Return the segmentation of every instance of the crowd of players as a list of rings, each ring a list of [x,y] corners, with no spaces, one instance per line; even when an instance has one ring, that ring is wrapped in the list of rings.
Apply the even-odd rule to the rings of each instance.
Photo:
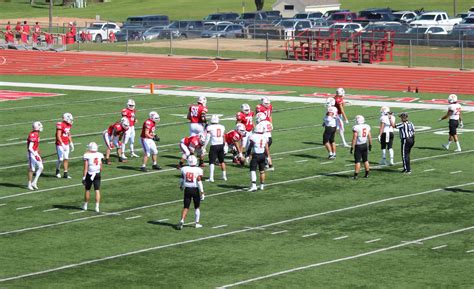
[[[184,192],[184,206],[181,219],[177,227],[181,230],[192,200],[195,208],[195,227],[200,227],[200,202],[205,196],[202,182],[204,173],[202,169],[208,146],[209,182],[214,182],[215,168],[216,164],[221,167],[223,181],[227,180],[226,165],[223,158],[230,151],[233,156],[233,162],[242,165],[249,164],[251,185],[248,191],[265,190],[265,171],[274,170],[271,159],[270,148],[272,144],[272,116],[273,108],[268,97],[263,97],[253,112],[248,104],[242,104],[241,111],[236,114],[236,126],[228,132],[220,122],[219,114],[212,114],[208,123],[207,99],[201,95],[196,104],[190,105],[187,116],[190,122],[190,134],[178,143],[182,154],[177,166],[181,173],[180,187]],[[83,158],[84,164],[82,180],[86,190],[82,209],[87,210],[91,189],[93,185],[96,196],[95,212],[99,212],[100,194],[100,175],[103,164],[111,164],[110,156],[112,150],[116,148],[119,162],[127,162],[126,148],[128,144],[131,157],[139,157],[134,148],[136,116],[135,101],[130,98],[121,113],[121,119],[109,126],[103,133],[106,150],[105,156],[98,151],[98,145],[93,142],[89,143],[88,149]],[[336,158],[335,134],[338,130],[343,147],[350,148],[350,153],[354,155],[355,167],[353,179],[357,179],[363,162],[366,178],[370,171],[368,153],[372,148],[372,140],[371,127],[365,123],[365,119],[361,114],[355,117],[351,144],[347,143],[344,136],[344,123],[349,123],[344,107],[344,88],[337,88],[335,96],[326,99],[326,113],[323,119],[323,143],[328,152],[328,159],[332,160]],[[403,173],[411,174],[410,151],[414,144],[414,125],[409,121],[407,112],[399,114],[401,122],[395,125],[395,117],[388,107],[382,106],[381,111],[379,132],[377,138],[381,145],[382,154],[381,165],[394,165],[394,153],[393,149],[394,129],[398,128],[400,132]],[[63,121],[56,123],[56,177],[70,179],[68,171],[69,154],[75,150],[71,132],[74,117],[69,113],[64,113]],[[143,160],[140,170],[147,171],[148,158],[152,158],[152,169],[160,170],[157,160],[158,150],[156,142],[161,141],[155,130],[161,116],[155,111],[151,111],[142,126],[140,140],[143,151]],[[28,173],[28,190],[38,190],[38,179],[43,170],[43,162],[39,152],[39,134],[43,129],[41,122],[35,121],[27,140],[29,166]],[[449,107],[447,112],[439,121],[449,118],[449,142],[442,147],[448,149],[453,141],[457,147],[455,151],[461,151],[460,143],[457,134],[457,128],[462,126],[461,107],[455,94],[448,96]],[[259,187],[257,187],[257,169],[259,173]],[[63,164],[63,174],[59,171]]]

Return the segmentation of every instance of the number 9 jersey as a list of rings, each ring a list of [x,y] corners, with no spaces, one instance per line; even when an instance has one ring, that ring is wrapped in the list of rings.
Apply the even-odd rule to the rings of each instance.
[[[198,188],[198,178],[199,176],[203,177],[203,171],[200,167],[192,166],[186,166],[182,168],[181,167],[181,172],[182,186],[185,188]]]

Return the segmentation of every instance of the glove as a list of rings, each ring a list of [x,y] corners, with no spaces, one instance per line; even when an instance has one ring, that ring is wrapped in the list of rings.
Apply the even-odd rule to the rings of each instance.
[[[205,195],[206,194],[202,193],[200,198],[202,202],[205,198]]]
[[[41,159],[40,155],[35,155],[36,162],[37,161],[41,161]]]
[[[459,127],[462,128],[464,127],[463,122],[461,120]]]
[[[353,148],[351,146],[350,150],[350,154],[353,154]]]
[[[84,179],[87,177],[83,177],[82,180],[82,184],[85,185],[86,184],[86,180]]]
[[[381,142],[381,135],[378,135],[378,142]]]
[[[160,141],[160,137],[157,135],[156,134],[153,138],[154,141],[159,142]]]
[[[346,119],[345,122],[347,125],[349,122],[349,120]]]
[[[372,144],[369,144],[369,151],[373,150],[372,149]]]
[[[75,148],[74,144],[72,142],[68,145],[70,146],[70,151],[73,152]]]

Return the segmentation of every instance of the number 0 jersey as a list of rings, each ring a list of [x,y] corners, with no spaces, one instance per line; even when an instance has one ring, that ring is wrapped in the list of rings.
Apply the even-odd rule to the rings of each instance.
[[[199,176],[203,177],[203,171],[200,167],[192,166],[194,167],[188,166],[184,166],[186,167],[181,168],[181,173],[182,183],[185,188],[197,188],[198,186],[198,178]]]
[[[367,139],[371,129],[369,125],[365,124],[358,124],[353,127],[353,132],[356,132],[357,134],[356,145],[359,145],[367,143]]]
[[[104,158],[103,154],[99,152],[86,152],[83,157],[83,159],[88,161],[88,174],[91,174],[89,175],[100,173],[102,159]]]
[[[207,132],[210,136],[210,142],[211,146],[214,145],[220,145],[224,144],[225,128],[223,125],[217,124],[212,124],[208,126],[207,126],[206,130]]]

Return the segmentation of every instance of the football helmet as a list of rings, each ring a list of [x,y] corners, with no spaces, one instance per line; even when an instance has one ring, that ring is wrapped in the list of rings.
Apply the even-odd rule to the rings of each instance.
[[[206,106],[207,102],[207,98],[204,96],[199,96],[197,102],[198,103],[202,104],[202,105]]]
[[[250,112],[250,108],[249,104],[244,103],[244,104],[241,105],[241,111],[245,114],[249,114]]]
[[[337,114],[337,108],[333,106],[331,106],[327,108],[327,112],[330,113]]]
[[[219,122],[219,116],[217,115],[212,115],[211,118],[211,124],[218,124]]]
[[[244,124],[240,123],[238,123],[237,125],[236,123],[235,131],[237,131],[240,135],[244,135],[246,131]]]
[[[205,144],[206,140],[206,135],[205,133],[201,133],[197,136],[199,136],[199,141],[201,145]]]
[[[128,118],[124,117],[122,117],[120,122],[121,122],[122,127],[127,128],[129,128],[130,124]]]
[[[97,152],[98,150],[98,145],[94,142],[90,142],[88,145],[88,150],[92,152]]]
[[[34,122],[33,122],[32,126],[33,130],[37,131],[41,131],[39,132],[43,131],[43,126],[41,122],[37,121],[36,121]]]
[[[263,106],[268,107],[270,104],[270,99],[267,97],[262,97],[261,102],[261,103]]]
[[[149,114],[149,118],[154,121],[157,122],[161,119],[160,118],[159,114],[155,111],[151,111]]]
[[[198,162],[198,161],[196,157],[197,156],[191,155],[187,158],[188,165],[191,166],[196,166]]]
[[[448,97],[448,102],[451,103],[456,103],[457,101],[457,95],[455,94],[450,94]]]
[[[326,99],[325,105],[326,107],[330,107],[335,106],[335,99],[332,97],[330,97]]]
[[[127,102],[127,108],[132,109],[135,107],[135,101],[133,99],[129,99]]]
[[[380,110],[381,114],[382,115],[386,115],[390,112],[390,108],[386,106],[382,106]]]
[[[256,118],[256,122],[257,124],[266,119],[266,117],[265,113],[261,112],[259,112],[258,114],[257,112]]]
[[[345,92],[344,88],[337,88],[336,93],[336,95],[344,97],[345,96]]]
[[[64,113],[63,116],[63,121],[69,124],[72,124],[73,122],[73,117],[71,113]]]
[[[362,124],[366,123],[365,122],[365,118],[361,115],[357,115],[355,118],[355,123],[359,125]]]

